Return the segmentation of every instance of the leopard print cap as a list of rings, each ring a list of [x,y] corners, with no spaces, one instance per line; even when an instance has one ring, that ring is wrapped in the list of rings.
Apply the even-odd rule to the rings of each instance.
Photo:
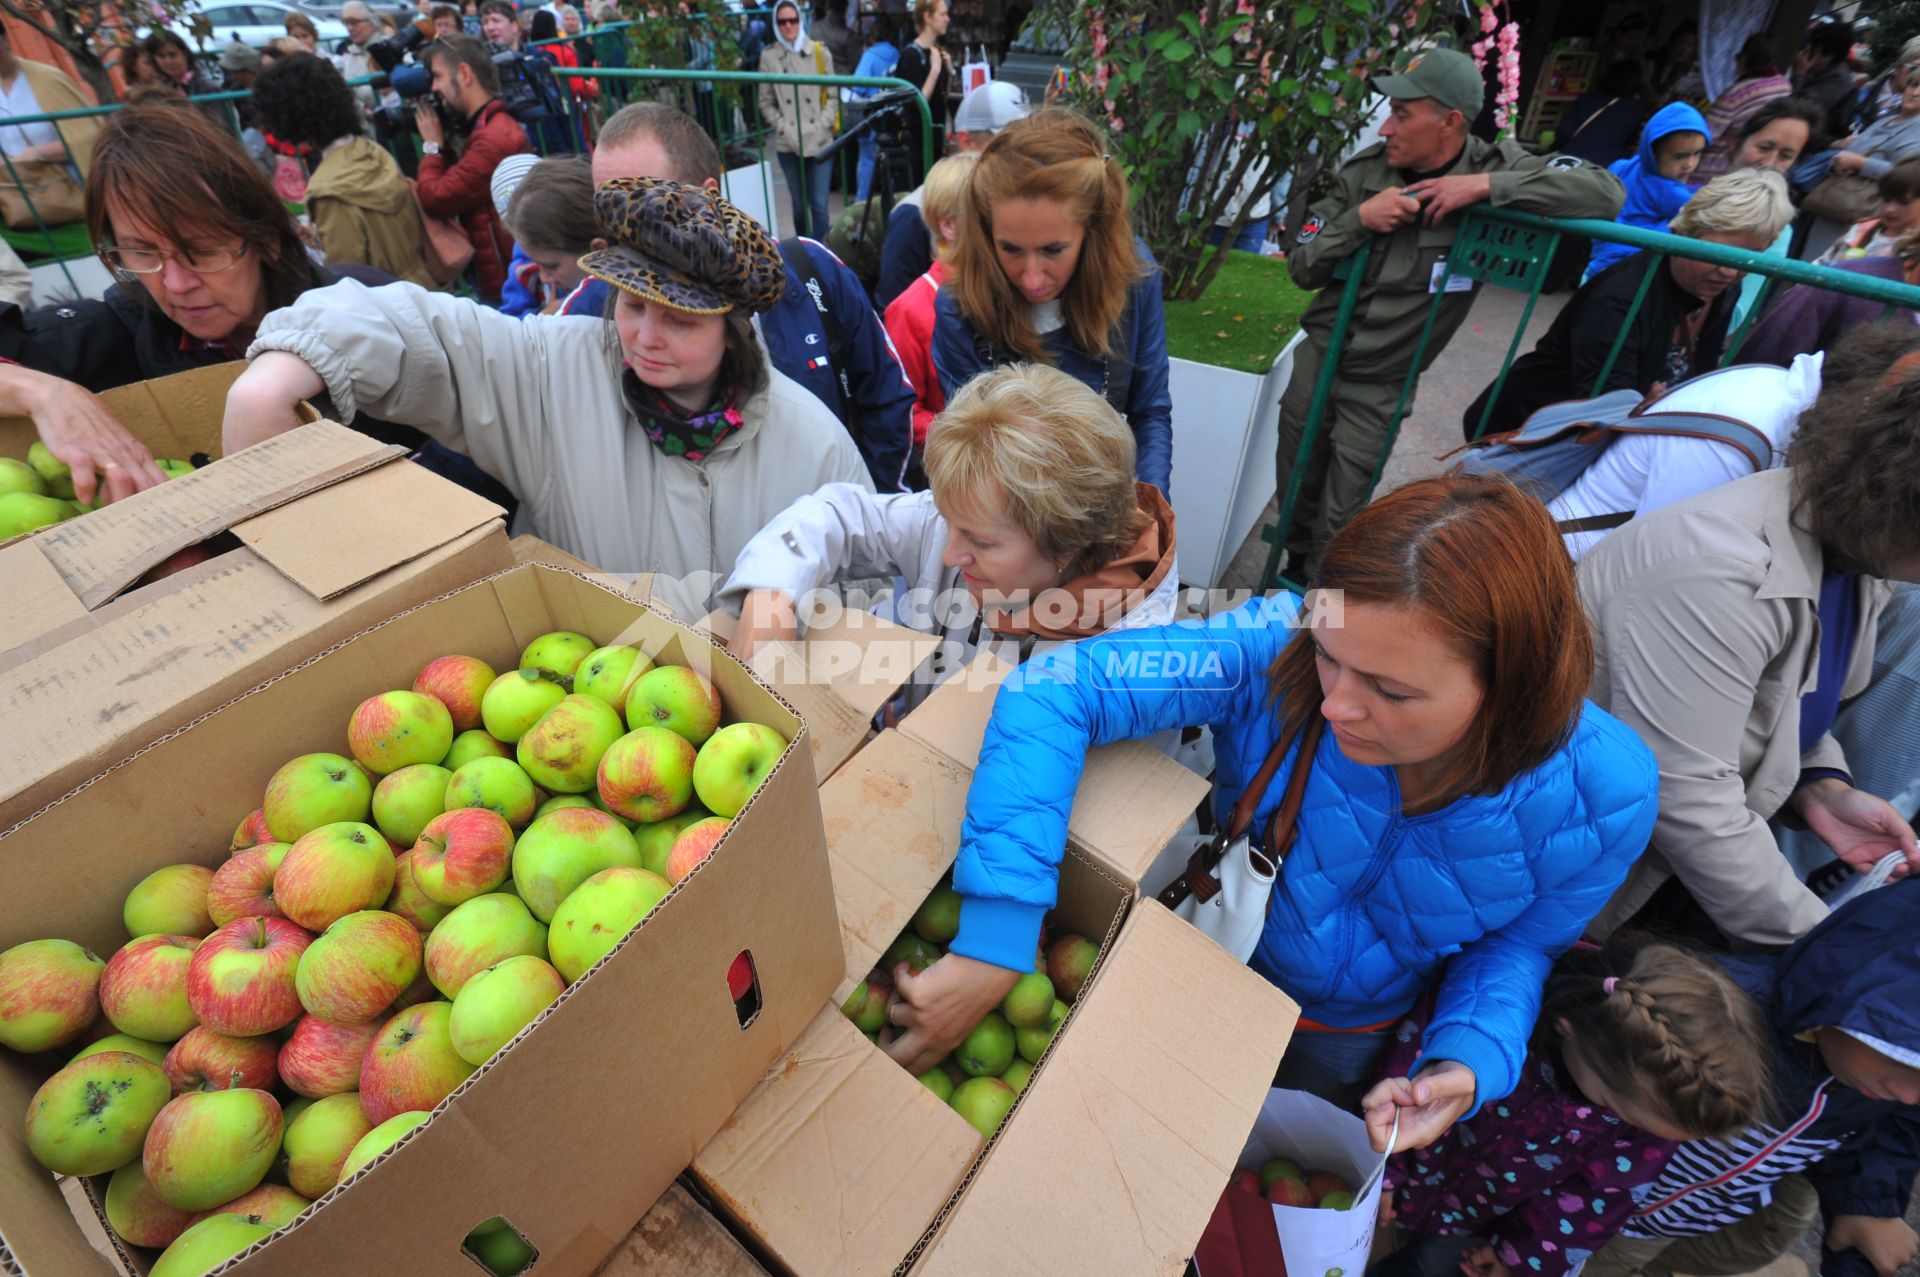
[[[729,202],[703,187],[657,178],[616,178],[600,186],[593,197],[600,226],[614,245],[579,257],[578,265],[586,273],[627,292],[691,314],[723,314],[738,307],[756,313],[773,307],[787,288],[785,264],[773,239],[754,221]]]

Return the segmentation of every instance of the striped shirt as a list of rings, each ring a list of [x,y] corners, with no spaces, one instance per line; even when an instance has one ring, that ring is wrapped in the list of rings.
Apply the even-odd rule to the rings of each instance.
[[[1633,1190],[1637,1207],[1621,1234],[1634,1238],[1681,1237],[1720,1231],[1770,1203],[1774,1183],[1818,1163],[1843,1144],[1852,1133],[1816,1137],[1806,1134],[1826,1112],[1831,1077],[1818,1085],[1804,1113],[1784,1128],[1757,1125],[1728,1140],[1689,1140],[1673,1153],[1659,1179]]]

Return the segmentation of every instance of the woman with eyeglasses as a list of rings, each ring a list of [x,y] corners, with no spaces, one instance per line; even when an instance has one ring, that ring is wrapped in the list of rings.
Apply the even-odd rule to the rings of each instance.
[[[99,300],[68,301],[28,312],[9,304],[0,310],[0,415],[30,417],[52,454],[71,466],[78,497],[116,500],[163,481],[150,452],[113,419],[96,394],[121,385],[242,358],[264,314],[347,274],[378,284],[392,277],[360,267],[325,268],[310,258],[282,201],[233,136],[192,111],[159,104],[130,107],[107,118],[94,147],[85,203],[85,222],[96,251],[117,280]],[[360,422],[359,429],[415,447],[418,433]]]

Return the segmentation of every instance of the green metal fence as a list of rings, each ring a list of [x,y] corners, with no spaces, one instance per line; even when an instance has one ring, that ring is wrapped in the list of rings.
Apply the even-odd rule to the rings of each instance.
[[[1647,271],[1589,394],[1597,394],[1605,384],[1663,258],[1680,256],[1767,277],[1767,292],[1783,283],[1808,285],[1883,304],[1883,316],[1898,307],[1920,311],[1920,286],[1611,222],[1583,219],[1562,219],[1478,205],[1465,212],[1441,276],[1368,486],[1369,494],[1381,478],[1415,389],[1449,280],[1456,277],[1526,293],[1526,304],[1473,434],[1481,435],[1514,361],[1560,245],[1569,236],[1618,242],[1656,254],[1654,268]],[[1325,413],[1371,255],[1371,240],[1335,268],[1341,292],[1326,355],[1312,393],[1304,429],[1274,521],[1260,535],[1271,544],[1259,587],[1300,589],[1303,583],[1279,574],[1279,562],[1297,505],[1308,464],[1320,440]],[[1764,290],[1737,331],[1728,335],[1721,366],[1736,361],[1740,347],[1769,300]]]

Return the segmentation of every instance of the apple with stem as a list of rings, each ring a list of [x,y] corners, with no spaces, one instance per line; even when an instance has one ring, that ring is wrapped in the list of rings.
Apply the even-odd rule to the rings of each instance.
[[[779,732],[762,724],[741,721],[718,729],[700,749],[693,767],[693,786],[702,804],[717,816],[732,817],[742,810],[786,751],[788,742]]]
[[[270,1090],[278,1083],[277,1060],[281,1043],[273,1036],[236,1037],[218,1033],[202,1024],[188,1031],[167,1053],[163,1066],[175,1093],[230,1089],[236,1087]]]
[[[485,662],[469,656],[450,655],[435,659],[422,668],[412,684],[412,691],[435,697],[446,707],[456,730],[464,732],[479,727],[481,720],[481,700],[495,678],[495,671]]]
[[[386,1022],[363,1060],[360,1092],[363,1111],[377,1125],[403,1112],[432,1109],[475,1071],[475,1066],[463,1059],[453,1045],[450,1032],[451,1003],[429,1002],[404,1010]]]
[[[333,753],[313,753],[297,757],[281,767],[269,781],[262,809],[269,833],[276,842],[294,843],[308,832],[330,824],[345,822],[365,822],[371,811],[372,784],[367,774],[352,760]]]
[[[543,956],[548,952],[548,928],[534,918],[523,899],[504,893],[492,893],[461,904],[435,927],[425,943],[424,962],[427,975],[446,998],[456,997],[467,980],[474,974],[505,959],[524,954]]]
[[[454,999],[448,1028],[455,1050],[471,1065],[482,1065],[559,997],[566,987],[563,978],[547,961],[529,954],[508,958],[471,976]]]
[[[208,894],[214,875],[214,870],[200,864],[178,864],[160,868],[147,875],[130,891],[123,905],[123,920],[131,937],[155,934],[174,934],[201,937],[211,932],[215,925],[209,914]]]
[[[198,1022],[188,1000],[188,967],[201,941],[193,937],[157,935],[137,938],[121,948],[108,961],[99,981],[100,1009],[117,1030],[152,1042],[174,1042]]]
[[[375,1127],[365,1115],[358,1092],[346,1092],[319,1099],[287,1123],[281,1149],[288,1183],[295,1191],[313,1199],[322,1196],[338,1183],[342,1166],[355,1145]]]
[[[29,1100],[25,1128],[28,1149],[42,1165],[59,1174],[86,1176],[107,1173],[139,1157],[150,1126],[172,1097],[172,1087],[162,1066],[127,1052],[103,1052],[73,1061],[46,1080]]]
[[[392,891],[394,879],[394,852],[381,834],[371,826],[357,822],[335,822],[312,830],[291,845],[275,875],[275,895],[286,918],[310,931],[319,933],[346,914],[379,907]]]
[[[676,732],[698,748],[719,728],[723,710],[721,698],[713,683],[689,667],[664,665],[648,671],[635,681],[629,691],[625,712],[629,727],[658,726]]]
[[[672,889],[667,880],[640,868],[614,867],[592,875],[562,901],[553,918],[548,937],[550,961],[569,984],[577,980],[612,949],[649,914]]]
[[[509,822],[497,812],[479,806],[449,810],[428,823],[411,852],[411,871],[416,887],[432,901],[453,907],[498,888],[508,877],[515,839]]]
[[[207,912],[216,928],[244,917],[284,917],[273,891],[274,878],[289,848],[286,843],[268,842],[236,852],[215,871],[206,893]]]
[[[0,1045],[20,1052],[37,1052],[65,1045],[84,1034],[99,1012],[98,987],[107,964],[90,951],[70,941],[55,938],[23,942],[0,953]]]
[[[311,942],[299,962],[295,980],[299,1001],[308,1014],[335,1025],[357,1025],[377,1019],[422,971],[422,936],[409,921],[392,913],[369,909],[344,916]]]
[[[637,728],[615,741],[601,760],[597,776],[597,792],[610,811],[638,822],[649,823],[676,817],[692,801],[696,750],[682,736],[666,728],[648,725]]]
[[[269,1033],[293,1023],[302,1013],[295,982],[297,968],[313,937],[285,918],[245,917],[225,925],[204,940],[192,956],[186,977],[189,1007],[202,1025],[228,1036],[243,1037]]]
[[[309,1014],[296,1023],[293,1031],[279,1051],[278,1066],[282,1082],[298,1095],[318,1099],[358,1090],[361,1064],[380,1027],[378,1021],[354,1025],[336,1025]]]
[[[533,917],[548,923],[562,900],[585,880],[600,870],[617,866],[639,867],[642,859],[634,836],[613,816],[590,806],[562,809],[535,820],[513,845],[511,878]]]

